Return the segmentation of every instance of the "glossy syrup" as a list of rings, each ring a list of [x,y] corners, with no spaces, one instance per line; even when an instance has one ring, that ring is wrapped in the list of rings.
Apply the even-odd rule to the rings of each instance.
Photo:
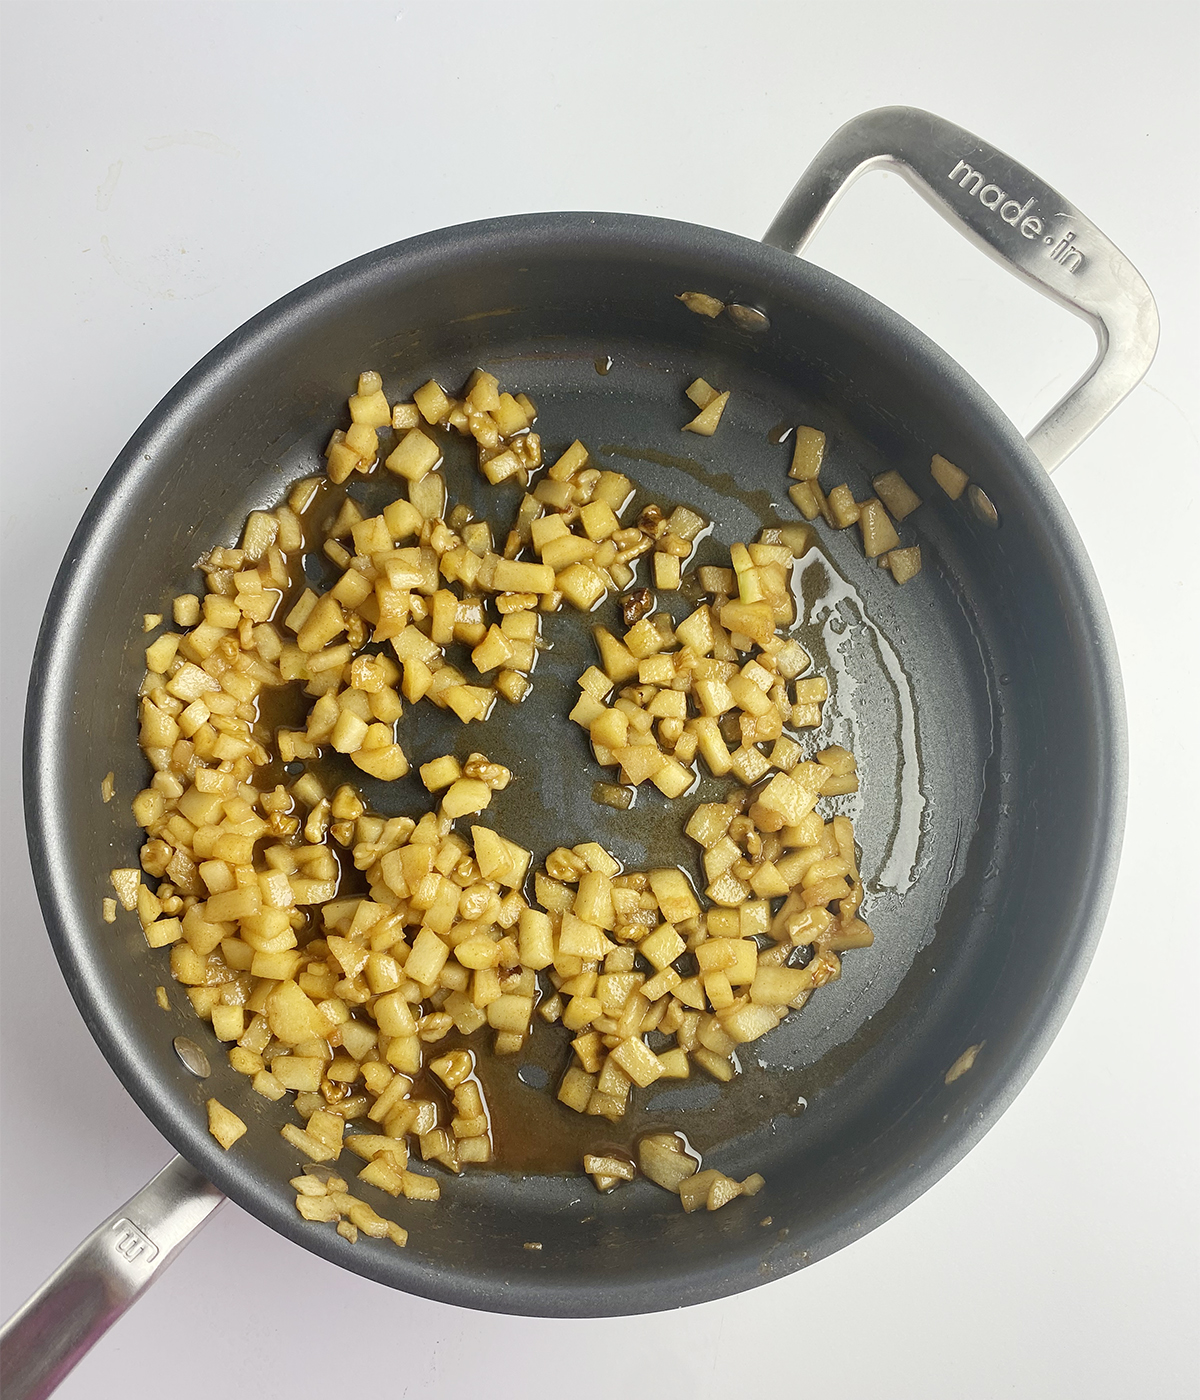
[[[857,823],[863,814],[867,783],[876,784],[885,776],[893,790],[894,820],[884,849],[866,853],[864,863],[870,888],[903,894],[915,884],[921,868],[923,819],[926,806],[913,684],[890,640],[868,614],[860,592],[815,548],[795,568],[793,578],[801,641],[812,655],[817,673],[826,675],[832,692],[823,732],[859,756],[878,735],[877,726],[886,722],[893,738],[896,761],[893,773],[884,775],[874,766],[859,793],[842,799],[842,810]],[[892,715],[886,716],[889,705],[879,699],[890,694]]]

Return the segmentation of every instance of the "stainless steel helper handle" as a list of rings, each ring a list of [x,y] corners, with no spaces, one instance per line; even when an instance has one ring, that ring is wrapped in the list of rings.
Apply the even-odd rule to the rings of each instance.
[[[175,1157],[143,1188],[95,1230],[0,1331],[0,1392],[6,1400],[44,1400],[177,1254],[191,1236],[225,1200],[223,1194],[181,1157]]]
[[[1159,336],[1158,312],[1148,286],[1127,258],[1077,209],[1019,163],[962,128],[919,108],[880,108],[850,120],[825,144],[786,200],[762,241],[799,255],[849,184],[866,171],[885,167],[899,172],[933,207],[1010,270],[1088,321],[1096,332],[1099,352],[1087,372],[1026,438],[1045,470],[1052,471],[1085,439],[1142,379],[1154,358]]]

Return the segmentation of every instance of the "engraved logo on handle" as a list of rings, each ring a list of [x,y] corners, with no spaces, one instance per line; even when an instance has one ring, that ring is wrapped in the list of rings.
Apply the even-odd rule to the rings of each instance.
[[[1010,195],[1001,187],[988,181],[984,173],[960,158],[947,177],[973,197],[977,197],[982,205],[1029,240],[1040,240],[1047,249],[1047,257],[1068,272],[1076,273],[1083,264],[1085,255],[1075,242],[1075,232],[1069,228],[1063,229],[1057,238],[1053,233],[1046,233],[1044,217],[1032,212],[1038,203],[1034,197],[1024,201]]]
[[[128,1219],[123,1217],[114,1222],[112,1227],[115,1237],[115,1247],[118,1253],[130,1263],[137,1262],[149,1264],[158,1256],[159,1249],[150,1238]]]

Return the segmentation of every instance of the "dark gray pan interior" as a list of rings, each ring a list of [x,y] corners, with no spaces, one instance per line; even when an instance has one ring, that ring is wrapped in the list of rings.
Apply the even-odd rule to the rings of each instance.
[[[728,235],[662,220],[576,213],[468,225],[382,250],[325,276],[269,309],[215,350],[154,410],[105,479],[72,544],[51,600],[35,663],[28,716],[26,801],[35,872],[50,933],[79,1008],[126,1086],[164,1134],[240,1204],[306,1247],[384,1283],[465,1306],[562,1316],[652,1311],[725,1295],[809,1264],[867,1232],[927,1188],[988,1129],[1045,1052],[1081,981],[1107,905],[1124,812],[1124,729],[1115,652],[1091,567],[1057,495],[1013,427],[960,369],[906,323],[845,283],[783,253]],[[706,1079],[642,1095],[630,1129],[682,1125],[710,1164],[768,1180],[758,1198],[685,1218],[674,1198],[643,1181],[600,1198],[586,1178],[478,1171],[445,1182],[441,1203],[377,1202],[412,1232],[407,1250],[363,1238],[355,1245],[296,1216],[286,1181],[298,1160],[277,1132],[286,1110],[251,1093],[168,976],[166,953],[148,950],[132,917],[100,922],[110,866],[134,863],[139,842],[127,801],[144,782],[133,698],[142,670],[141,616],[197,582],[190,566],[213,542],[233,543],[248,509],[277,500],[292,479],[311,472],[361,368],[381,370],[389,395],[406,394],[432,374],[454,387],[478,364],[534,397],[550,453],[581,436],[601,464],[629,472],[648,499],[692,504],[715,521],[710,550],[797,515],[786,494],[790,445],[769,440],[779,424],[812,423],[828,432],[826,485],[846,480],[861,499],[873,474],[897,466],[926,501],[900,532],[923,549],[924,572],[902,589],[862,555],[856,532],[821,532],[823,553],[805,560],[801,636],[835,686],[822,736],[853,743],[865,780],[855,812],[876,946],[846,955],[844,977],[743,1056],[744,1076],[720,1094]],[[539,851],[594,836],[631,865],[696,861],[664,801],[644,796],[624,815],[593,804],[586,736],[564,718],[592,649],[584,619],[552,617],[531,701],[468,730],[421,705],[403,719],[401,737],[413,762],[474,746],[515,765],[519,780],[492,805],[498,826]],[[567,1114],[539,1088],[564,1060],[564,1044],[551,1033],[520,1063],[493,1070],[499,1092],[533,1123]],[[965,469],[999,511],[999,529],[937,489],[927,467],[936,450]],[[692,289],[762,308],[771,326],[758,334],[689,313],[674,297]],[[680,433],[692,410],[682,390],[698,373],[733,395],[715,438]],[[213,1093],[246,1118],[252,1131],[226,1155],[206,1133],[204,1100]],[[450,491],[503,520],[515,498],[483,487],[452,453]],[[182,1032],[208,1046],[215,1072],[203,1083],[184,1070],[170,1044]],[[422,795],[413,780],[367,788],[381,811],[417,811]],[[946,1072],[969,1046],[982,1045],[972,1070],[946,1085]],[[119,800],[101,805],[100,780],[114,769]],[[367,502],[392,488],[373,479],[353,488]],[[597,1143],[625,1137],[590,1119]],[[171,1011],[155,1006],[157,984],[171,988]]]

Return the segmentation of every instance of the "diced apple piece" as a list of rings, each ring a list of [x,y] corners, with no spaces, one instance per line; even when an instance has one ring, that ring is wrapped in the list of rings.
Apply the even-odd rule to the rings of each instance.
[[[836,528],[846,528],[859,520],[861,507],[854,500],[852,493],[847,485],[843,484],[833,488],[829,493],[827,498]]]
[[[649,1049],[640,1037],[631,1037],[622,1040],[610,1054],[610,1059],[616,1062],[639,1087],[645,1088],[662,1076],[663,1070],[656,1055]]]
[[[788,475],[802,482],[814,480],[819,476],[826,440],[825,434],[811,427],[801,425],[795,429],[792,463]]]
[[[666,798],[673,799],[681,796],[689,790],[695,781],[695,773],[686,767],[676,759],[668,756],[662,765],[650,778],[653,783]]]
[[[122,906],[127,912],[137,908],[139,887],[141,882],[141,871],[136,868],[118,868],[110,871],[110,880]]]
[[[679,557],[659,551],[653,554],[654,570],[654,584],[656,589],[664,591],[673,591],[679,588],[681,580],[681,561]]]
[[[428,791],[434,792],[448,786],[461,776],[461,766],[453,756],[445,755],[420,766],[419,772],[421,779]]]
[[[667,923],[677,925],[699,914],[700,907],[684,873],[677,868],[652,870],[648,875],[651,890]]]
[[[932,457],[930,469],[935,481],[952,500],[959,500],[969,481],[968,474],[938,454]]]
[[[720,1018],[722,1028],[735,1044],[750,1043],[775,1028],[780,1018],[779,1012],[772,1006],[760,1005],[753,1002],[729,1011]]]
[[[375,429],[392,426],[392,410],[382,389],[377,388],[373,392],[365,394],[361,392],[350,397],[348,404],[353,424],[362,424]]]
[[[864,550],[868,558],[874,558],[899,546],[899,538],[892,523],[880,502],[872,498],[860,504],[858,521],[862,534]]]
[[[621,748],[613,750],[613,758],[621,765],[623,780],[635,786],[653,777],[666,763],[666,756],[652,743]]]
[[[904,519],[921,505],[921,498],[914,492],[900,473],[895,470],[891,470],[872,479],[872,485],[877,495],[894,519],[899,521]]]
[[[683,426],[682,430],[705,436],[712,436],[716,431],[730,396],[730,391],[725,391],[709,402],[695,418]]]
[[[698,657],[707,656],[712,650],[714,638],[711,613],[707,605],[702,605],[675,627],[676,637],[682,645],[686,646]]]
[[[490,829],[479,826],[471,826],[471,833],[474,844],[475,856],[484,879],[495,879],[501,884],[514,888],[518,888],[523,881],[533,854]]]
[[[419,426],[409,430],[385,460],[384,466],[390,471],[412,482],[419,481],[438,465],[442,456],[441,449]]]
[[[532,417],[515,397],[505,391],[499,395],[498,405],[492,412],[492,416],[500,433],[507,438],[526,431],[532,422]]]
[[[750,987],[751,1003],[771,1007],[786,1006],[811,984],[804,970],[784,966],[776,967],[759,965]]]
[[[594,501],[580,508],[580,522],[589,540],[599,542],[609,538],[621,525],[611,506],[606,501]]]
[[[638,1160],[641,1171],[647,1178],[665,1189],[678,1194],[682,1184],[697,1172],[697,1162],[684,1151],[682,1142],[673,1134],[650,1134],[642,1137],[638,1144]]]
[[[493,624],[489,629],[484,639],[472,650],[471,659],[477,670],[482,673],[502,667],[512,660],[514,653],[513,646],[499,626]]]
[[[747,603],[732,601],[722,606],[719,613],[719,621],[729,632],[740,634],[761,647],[769,645],[774,636],[775,620],[771,606],[765,602]]]
[[[574,563],[557,575],[554,585],[572,605],[580,611],[589,612],[607,592],[608,585],[603,575],[595,569],[584,563]]]
[[[904,549],[893,548],[887,553],[888,565],[897,584],[903,584],[921,571],[921,553],[920,546],[912,546]]]
[[[702,410],[717,397],[719,392],[702,378],[696,378],[685,391],[687,396],[697,408]]]
[[[542,594],[551,592],[555,588],[554,573],[548,566],[536,563],[499,559],[495,565],[492,587],[499,592],[529,592]]]
[[[246,1123],[234,1113],[223,1105],[215,1098],[210,1098],[207,1102],[208,1126],[211,1134],[226,1151],[247,1131]]]
[[[821,513],[820,503],[813,488],[813,483],[808,481],[802,481],[788,488],[788,495],[804,517],[806,521],[814,521]]]
[[[312,1038],[321,1036],[328,1028],[313,1002],[294,980],[282,980],[274,986],[267,997],[265,1010],[268,1024],[273,1034],[287,1045],[298,1045]]]
[[[452,820],[467,814],[482,812],[489,805],[491,797],[491,789],[483,782],[476,779],[460,778],[453,782],[442,798],[441,811]]]
[[[602,669],[614,684],[621,684],[636,677],[638,669],[638,659],[631,652],[629,648],[604,627],[595,627],[593,633],[601,659]]]
[[[351,761],[362,771],[382,781],[396,781],[405,776],[409,768],[408,760],[400,745],[395,742],[373,749],[363,749],[351,755]]]
[[[676,299],[680,301],[691,311],[697,314],[712,318],[719,316],[724,309],[724,303],[715,297],[699,292],[685,292],[678,295]]]
[[[414,392],[413,400],[427,423],[436,424],[445,420],[451,412],[452,404],[448,397],[437,382],[431,379]]]

